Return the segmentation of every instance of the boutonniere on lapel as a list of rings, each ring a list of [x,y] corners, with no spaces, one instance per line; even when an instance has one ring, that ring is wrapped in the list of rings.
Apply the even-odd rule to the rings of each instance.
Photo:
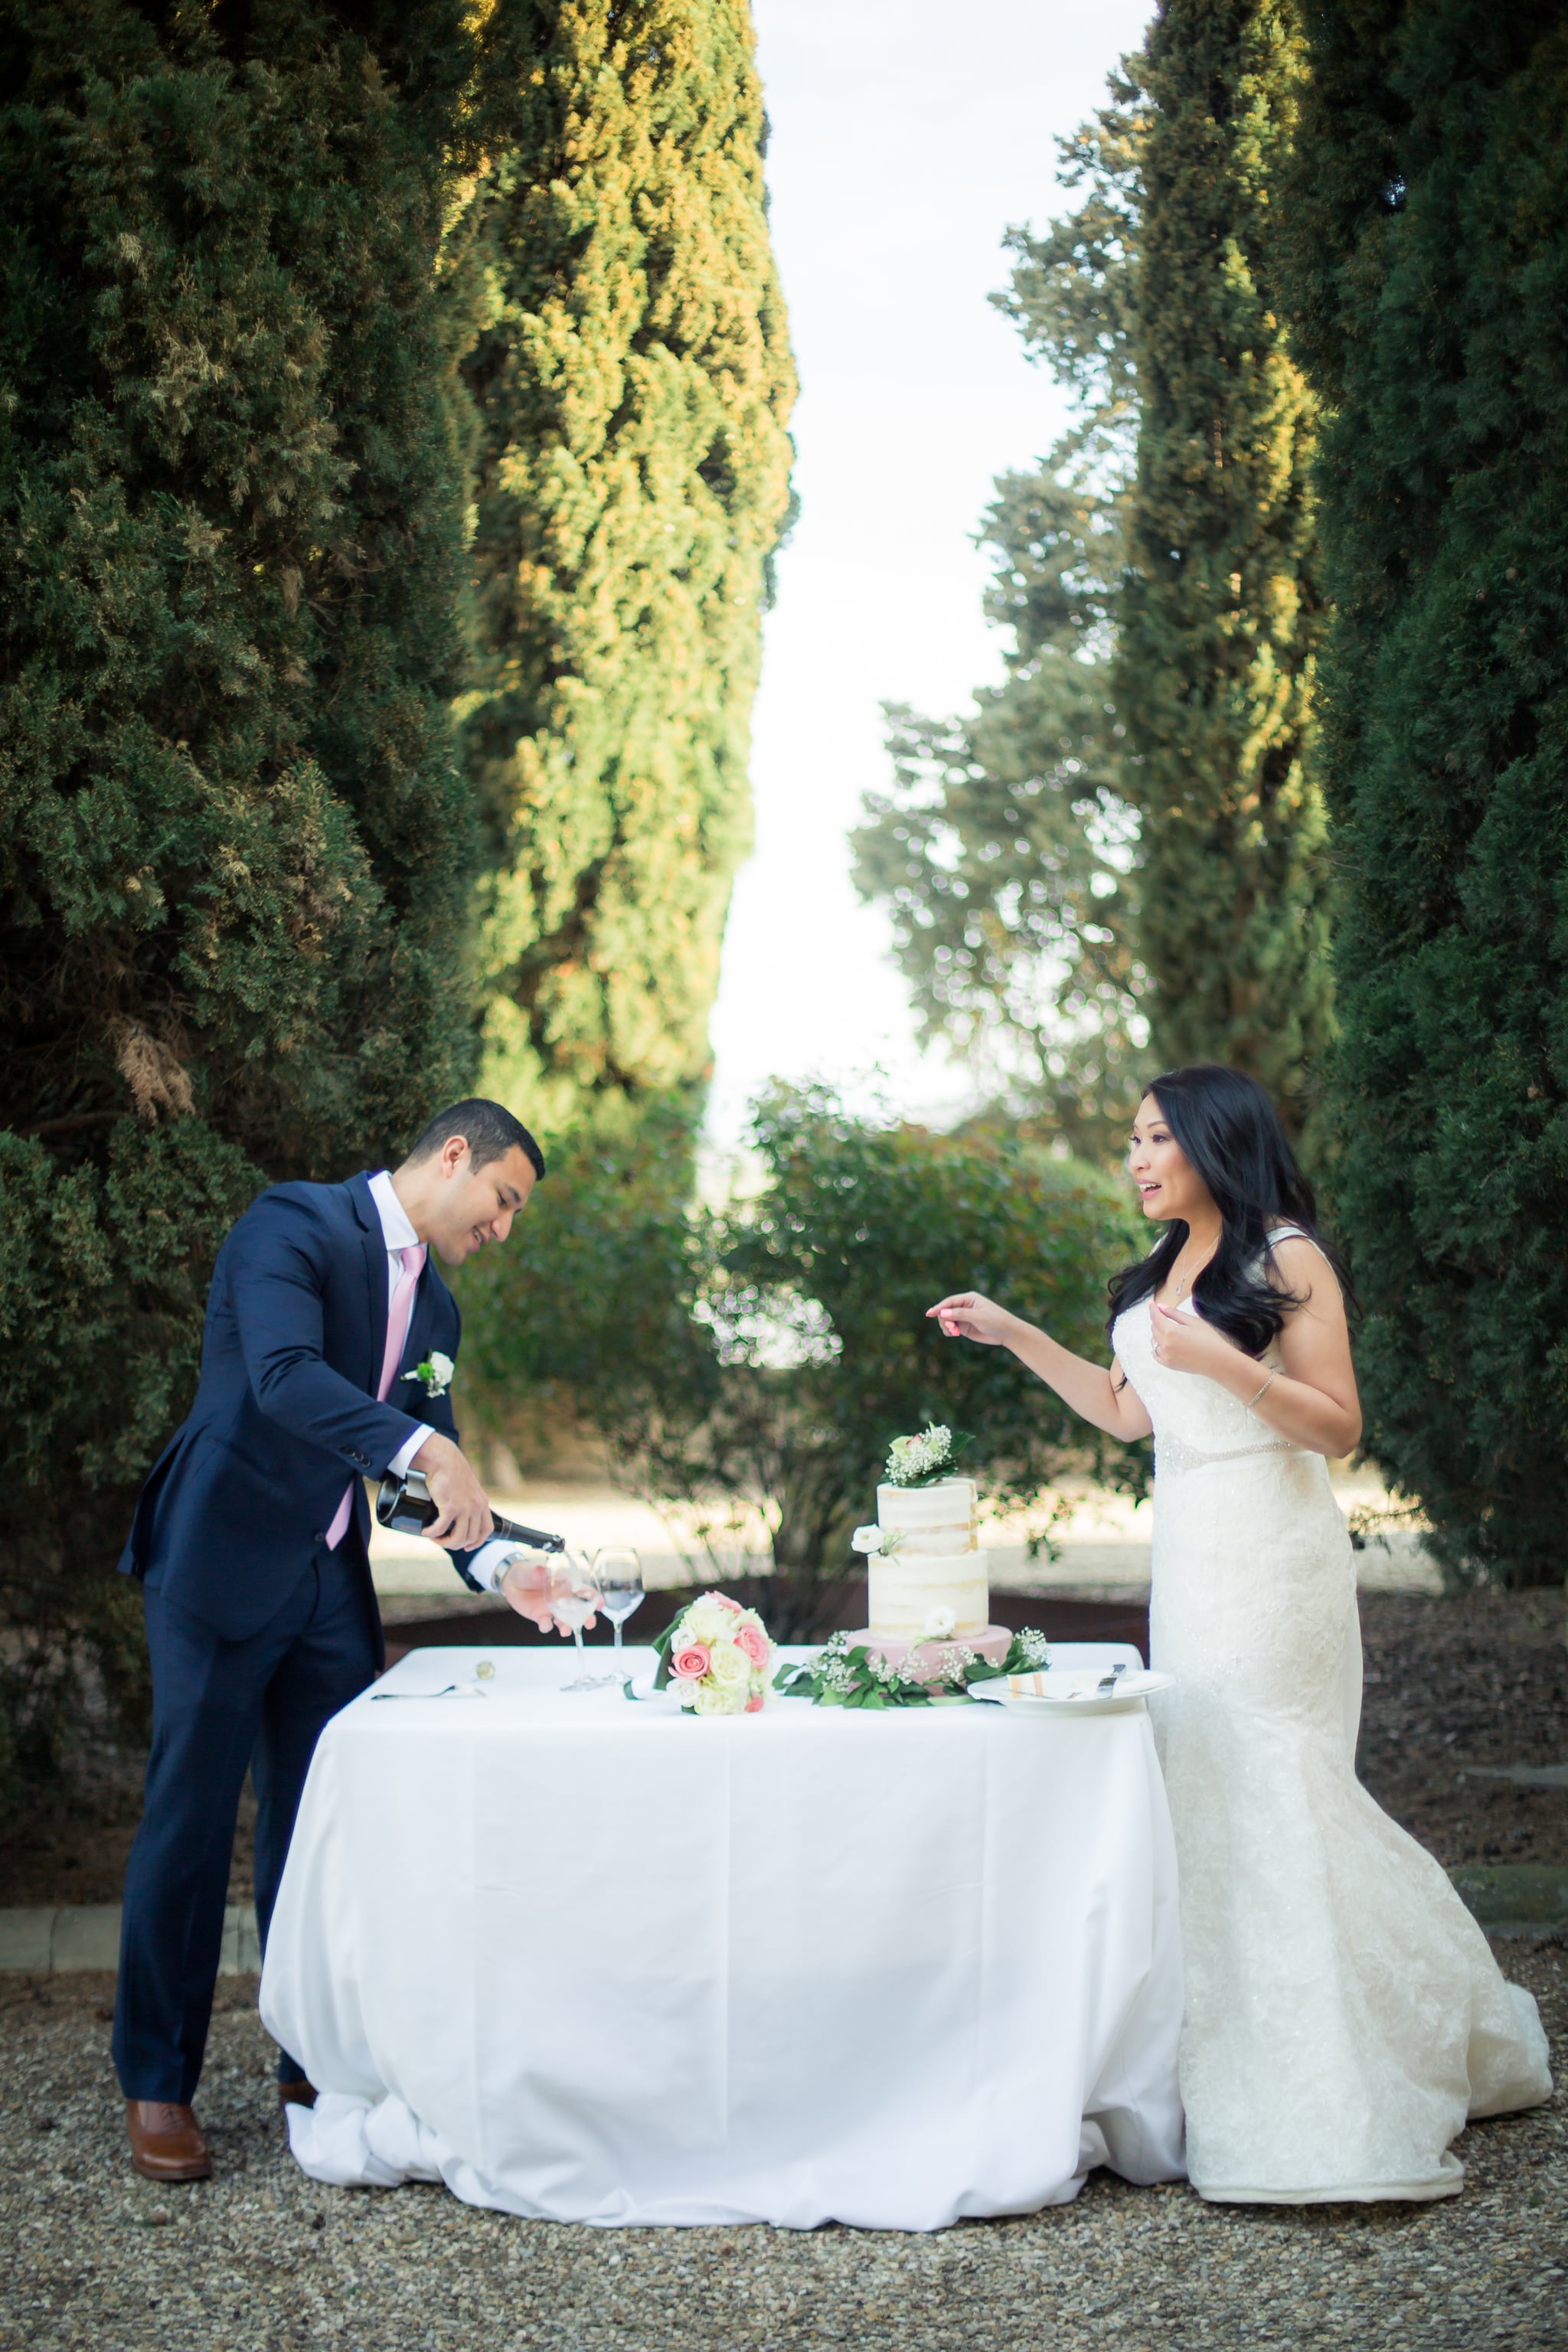
[[[433,1351],[413,1370],[402,1375],[404,1381],[417,1381],[421,1382],[427,1397],[436,1398],[445,1394],[454,1375],[455,1368],[454,1360],[440,1351]]]

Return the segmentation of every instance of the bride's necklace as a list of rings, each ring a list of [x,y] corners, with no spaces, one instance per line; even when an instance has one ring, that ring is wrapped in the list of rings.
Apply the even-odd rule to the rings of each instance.
[[[1196,1273],[1203,1271],[1204,1267],[1200,1265],[1191,1276],[1180,1275],[1174,1281],[1174,1297],[1179,1302],[1187,1290],[1190,1281],[1196,1279]],[[1205,1257],[1205,1265],[1209,1261]],[[1173,1267],[1173,1274],[1176,1274]]]

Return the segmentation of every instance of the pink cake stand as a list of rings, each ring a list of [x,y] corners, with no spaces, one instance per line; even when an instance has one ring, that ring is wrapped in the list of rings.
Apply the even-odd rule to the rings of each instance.
[[[943,1638],[923,1637],[912,1642],[907,1639],[874,1635],[869,1628],[851,1632],[847,1637],[850,1646],[864,1646],[895,1667],[901,1665],[913,1651],[938,1653],[957,1643],[980,1654],[992,1664],[1000,1664],[1015,1637],[1008,1629],[993,1625],[978,1635],[956,1635]],[[933,1676],[937,1670],[933,1657],[932,1665]]]

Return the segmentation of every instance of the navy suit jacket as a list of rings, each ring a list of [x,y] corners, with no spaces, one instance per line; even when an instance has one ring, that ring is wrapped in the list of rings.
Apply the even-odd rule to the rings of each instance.
[[[402,1360],[385,1403],[376,1400],[389,1317],[388,1260],[383,1229],[365,1174],[336,1185],[289,1183],[265,1191],[236,1224],[220,1249],[209,1294],[198,1388],[192,1412],[153,1468],[140,1496],[120,1569],[151,1580],[169,1600],[226,1639],[248,1639],[282,1607],[321,1542],[351,1478],[362,1544],[372,1524],[363,1477],[378,1478],[422,1422],[457,1441],[450,1402],[400,1376],[436,1349],[457,1360],[460,1337],[459,1309],[428,1254],[420,1277]],[[452,1554],[455,1568],[477,1590],[463,1555]]]

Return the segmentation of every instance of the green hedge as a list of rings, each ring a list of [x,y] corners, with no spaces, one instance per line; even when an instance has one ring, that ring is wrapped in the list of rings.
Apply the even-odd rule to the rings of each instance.
[[[219,11],[154,16],[118,0],[12,9],[0,39],[0,248],[6,284],[0,352],[0,1614],[16,1629],[0,1735],[13,1765],[40,1762],[61,1717],[74,1643],[94,1648],[114,1688],[135,1699],[139,1638],[133,1591],[110,1577],[140,1475],[190,1399],[209,1265],[225,1227],[268,1178],[335,1175],[397,1144],[437,1100],[464,1090],[476,1059],[465,945],[477,844],[447,711],[460,680],[463,482],[448,385],[451,321],[437,277],[450,147],[470,57],[456,5],[331,9],[258,5],[231,38]]]
[[[1343,1040],[1335,1063],[1336,1209],[1368,1315],[1359,1350],[1371,1454],[1433,1516],[1436,1546],[1451,1574],[1521,1584],[1562,1581],[1568,1490],[1568,29],[1559,7],[1527,0],[1502,11],[1475,0],[1322,0],[1310,17],[1313,74],[1291,206],[1298,338],[1331,412],[1319,473],[1334,627],[1324,656],[1326,766],[1343,892],[1335,957]]]

